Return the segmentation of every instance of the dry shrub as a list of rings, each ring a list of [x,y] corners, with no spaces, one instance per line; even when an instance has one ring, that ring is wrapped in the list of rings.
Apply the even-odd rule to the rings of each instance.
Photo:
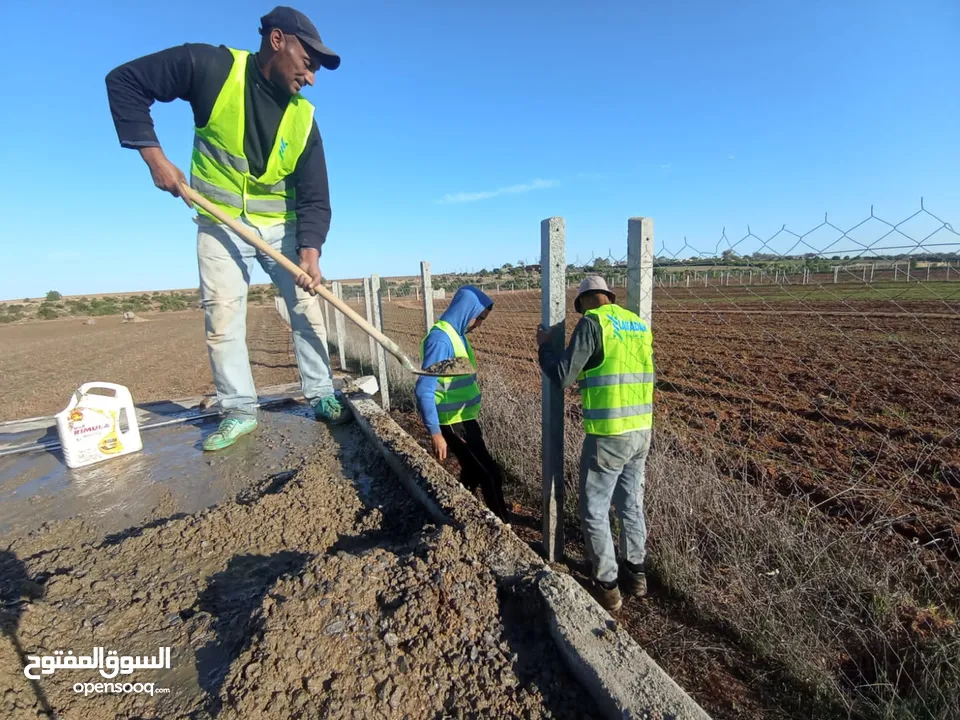
[[[942,558],[931,562],[931,550],[905,543],[896,551],[890,551],[899,540],[884,527],[866,528],[829,518],[804,500],[784,497],[718,471],[707,451],[683,435],[683,429],[657,425],[648,471],[646,499],[651,574],[690,611],[765,659],[771,667],[810,689],[810,717],[849,717],[928,720],[960,717],[960,641],[955,622],[956,598],[947,594],[945,573],[957,573],[956,565],[943,569]],[[541,506],[541,405],[539,372],[523,376],[481,367],[480,377],[484,398],[482,421],[486,441],[528,508]],[[568,396],[565,430],[566,525],[577,527],[577,481],[583,433],[576,392]],[[390,358],[391,396],[395,408],[413,409],[413,378]],[[366,334],[348,332],[347,356],[363,373],[373,373]]]
[[[761,490],[741,480],[720,475],[701,451],[694,452],[669,428],[658,428],[648,474],[647,510],[651,528],[651,564],[665,586],[685,600],[701,617],[714,621],[811,690],[814,702],[841,715],[884,718],[960,718],[960,645],[941,577],[926,570],[928,550],[904,543],[901,552],[891,552],[891,543],[900,542],[881,529],[868,529],[830,519],[804,501]]]
[[[944,590],[944,577],[929,561],[930,550],[903,543],[902,552],[891,552],[891,544],[899,541],[884,528],[868,529],[832,520],[803,500],[786,498],[717,472],[709,456],[666,427],[658,426],[648,469],[646,501],[651,572],[699,618],[712,623],[810,691],[813,716],[934,719],[960,717],[960,639],[955,626],[953,601]],[[514,480],[523,483],[532,507],[540,507],[541,391],[529,379],[495,373],[481,377],[484,395],[483,428],[490,449]],[[565,427],[566,522],[575,527],[579,455],[584,435],[575,394],[568,400]]]

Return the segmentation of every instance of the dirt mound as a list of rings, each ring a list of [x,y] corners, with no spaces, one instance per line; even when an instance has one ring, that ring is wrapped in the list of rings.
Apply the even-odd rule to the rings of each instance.
[[[233,500],[193,515],[166,516],[93,542],[79,542],[75,520],[49,524],[0,552],[0,600],[5,632],[0,638],[0,684],[5,718],[33,718],[51,708],[63,719],[101,717],[227,718],[352,717],[436,717],[459,710],[497,716],[589,718],[590,701],[564,669],[535,614],[535,596],[526,587],[501,587],[479,562],[472,545],[450,527],[434,528],[353,426],[330,430],[318,424],[318,438],[309,456],[290,455],[287,471],[259,478]],[[98,670],[60,670],[31,684],[23,675],[24,655],[50,655],[57,650],[88,656],[95,646],[127,655],[156,655],[159,647],[171,647],[171,669],[138,670],[115,681],[155,684],[156,693],[75,692],[75,683],[107,682]]]

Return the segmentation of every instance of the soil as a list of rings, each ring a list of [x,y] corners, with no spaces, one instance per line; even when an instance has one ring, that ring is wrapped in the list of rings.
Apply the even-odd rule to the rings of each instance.
[[[650,593],[643,599],[626,598],[622,609],[613,615],[649,655],[715,720],[808,720],[810,714],[804,711],[806,693],[781,680],[721,628],[703,622],[675,601],[650,577]],[[507,482],[504,490],[510,510],[510,522],[513,532],[538,553],[542,553],[542,521],[536,498],[520,483]],[[565,559],[551,565],[555,571],[568,573],[585,587],[589,588],[589,568],[579,526],[567,524],[565,528]],[[430,438],[416,414],[411,412],[393,412],[393,417],[423,448],[430,449]],[[459,477],[459,466],[455,457],[449,456],[441,465],[455,477]]]
[[[960,528],[960,440],[955,433],[960,394],[951,379],[960,356],[960,303],[863,301],[780,303],[759,301],[744,292],[713,288],[710,298],[670,291],[653,300],[658,374],[656,412],[659,424],[678,433],[689,449],[701,449],[732,477],[784,495],[802,495],[836,522],[888,530],[890,552],[903,552],[903,537],[928,549],[922,571],[944,578],[946,593],[959,592],[957,539]],[[729,631],[704,621],[652,584],[648,599],[626,603],[618,618],[651,656],[715,718],[805,718],[805,692],[745,651]],[[540,376],[533,339],[540,316],[539,293],[496,294],[492,317],[471,340],[478,357],[481,387],[495,378],[516,400],[517,413],[540,406]],[[522,482],[505,487],[514,530],[535,547],[541,540],[539,498],[522,489]],[[402,344],[418,343],[422,317],[413,309],[386,312],[387,332]],[[566,532],[571,574],[586,581],[579,528],[570,525]],[[425,448],[431,444],[415,411],[394,414]],[[579,396],[572,389],[567,402],[568,423],[580,423]],[[567,338],[579,318],[568,304]]]
[[[682,435],[689,446],[709,453],[722,471],[784,495],[804,495],[837,521],[870,526],[881,524],[913,542],[933,548],[951,562],[960,561],[960,440],[955,427],[960,411],[960,390],[953,380],[960,357],[960,300],[898,301],[855,300],[793,301],[777,288],[712,287],[696,289],[664,288],[655,294],[653,312],[658,383],[654,406],[657,423]],[[494,313],[472,340],[482,378],[509,378],[511,386],[539,405],[541,379],[534,336],[540,317],[540,292],[495,293]],[[385,332],[413,352],[421,340],[422,313],[390,305],[385,310]],[[579,422],[579,398],[572,390],[567,408],[570,422]],[[568,295],[567,339],[580,316],[572,310],[573,290]],[[447,301],[436,301],[435,312],[439,317]]]
[[[52,710],[64,719],[100,717],[228,718],[253,717],[409,718],[459,716],[474,709],[481,716],[590,718],[592,703],[563,667],[542,624],[529,620],[539,609],[530,588],[497,581],[478,559],[480,548],[449,527],[435,528],[366,443],[355,424],[331,428],[318,424],[318,436],[308,455],[292,450],[284,462],[287,472],[258,479],[230,500],[200,512],[162,517],[96,540],[81,519],[53,522],[24,537],[14,538],[0,556],[0,595],[4,633],[0,641],[0,697],[6,718],[37,718]],[[47,655],[59,650],[88,655],[95,646],[127,655],[154,655],[160,647],[171,647],[171,670],[139,670],[121,681],[154,684],[154,694],[77,694],[73,683],[108,682],[96,671],[61,670],[32,684],[24,677],[25,655]]]
[[[150,323],[125,323],[120,315],[99,317],[93,326],[81,318],[32,322],[0,326],[0,377],[4,378],[3,401],[0,405],[0,421],[51,415],[63,409],[76,389],[85,382],[103,380],[122,384],[130,388],[135,403],[199,396],[213,392],[212,377],[206,352],[203,312],[198,310],[141,313]],[[276,311],[271,307],[249,306],[248,311],[248,345],[252,372],[257,385],[261,387],[299,381],[290,332],[278,319]]]
[[[960,440],[955,433],[960,399],[953,377],[960,354],[960,303],[940,301],[843,301],[769,302],[754,290],[711,287],[700,290],[662,289],[654,298],[658,385],[655,410],[660,421],[684,433],[690,448],[703,447],[730,474],[776,493],[806,495],[837,522],[886,527],[940,554],[946,578],[957,565],[956,540],[960,524]],[[151,323],[124,326],[118,318],[99,318],[94,327],[73,319],[0,327],[0,369],[7,381],[2,419],[56,413],[79,383],[107,378],[128,385],[138,402],[212,392],[200,312],[145,314]],[[773,718],[806,717],[785,707],[804,700],[717,628],[704,625],[655,591],[642,602],[624,604],[623,623],[647,651],[715,718]],[[533,338],[541,316],[539,292],[495,293],[494,313],[472,340],[482,377],[504,377],[518,394],[529,393],[522,405],[539,404],[540,375]],[[298,381],[289,330],[277,321],[273,308],[250,308],[248,340],[258,386]],[[68,550],[75,526],[62,522],[46,543],[42,533],[18,557],[30,569],[23,593],[60,581],[79,593],[85,578],[73,578],[71,562],[83,562],[80,550]],[[219,631],[274,628],[257,642],[262,652],[282,630],[263,607],[268,590],[239,613],[208,617],[200,648],[211,644]],[[423,313],[415,304],[385,304],[385,332],[415,357],[422,337]],[[505,488],[515,514],[511,526],[533,545],[539,541],[538,500]],[[434,549],[428,532],[421,530],[418,556],[402,533],[394,538],[387,576]],[[208,515],[202,513],[143,531],[172,545]],[[238,692],[254,692],[236,660],[245,649],[217,669]],[[296,713],[268,659],[254,671],[278,684],[276,700],[289,716]],[[245,542],[262,554],[285,552],[279,543],[268,543],[247,524]],[[272,613],[302,608],[295,583],[278,580],[294,600],[273,601]],[[243,699],[227,695],[222,684],[211,697],[235,714]],[[415,415],[401,422],[427,448],[430,443]],[[320,575],[345,597],[351,593],[331,568]],[[166,603],[174,614],[196,600],[182,593]],[[372,639],[347,636],[351,648],[374,647]],[[305,575],[318,555],[295,568],[290,578]],[[80,545],[98,556],[118,546]],[[575,395],[567,405],[571,422],[579,421]],[[570,294],[567,337],[577,321]],[[257,520],[275,534],[277,525],[264,515]],[[229,561],[220,558],[210,572],[225,572]],[[134,576],[129,568],[119,573],[122,588]],[[574,556],[579,531],[567,529]],[[27,685],[14,696],[25,702],[32,696]],[[343,688],[347,681],[329,676],[330,688]],[[256,715],[254,694],[242,711]],[[224,552],[238,552],[239,541],[229,540]],[[144,644],[122,652],[156,652]],[[10,679],[25,684],[22,673],[10,670]],[[257,507],[290,491],[258,499]],[[23,667],[5,657],[2,668]],[[83,621],[75,613],[62,625]],[[23,626],[33,609],[18,615]],[[435,302],[438,317],[447,301]],[[348,535],[365,531],[343,526]],[[457,476],[456,461],[445,464]],[[569,572],[583,576],[573,563]]]

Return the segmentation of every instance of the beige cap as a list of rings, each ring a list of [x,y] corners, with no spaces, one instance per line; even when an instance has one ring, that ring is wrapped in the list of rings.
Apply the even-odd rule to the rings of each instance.
[[[580,297],[584,294],[590,292],[603,292],[608,296],[611,302],[616,302],[616,296],[608,287],[603,277],[599,276],[587,276],[581,283],[578,289],[577,297],[575,298],[574,305],[577,312],[582,312],[580,305]]]

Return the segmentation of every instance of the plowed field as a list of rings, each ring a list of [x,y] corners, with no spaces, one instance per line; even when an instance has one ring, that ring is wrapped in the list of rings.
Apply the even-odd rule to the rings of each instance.
[[[757,290],[732,288],[667,289],[655,293],[653,318],[658,377],[655,409],[658,426],[669,427],[709,453],[722,471],[786,494],[805,493],[823,511],[851,522],[884,526],[912,540],[939,550],[952,561],[960,558],[960,435],[960,282],[950,300],[887,300],[776,298],[774,289]],[[539,404],[540,375],[536,362],[535,331],[541,315],[538,291],[494,294],[495,311],[473,340],[483,376],[506,379],[519,397],[528,392],[530,402]],[[385,330],[412,354],[417,352],[424,328],[422,312],[414,301],[385,305]],[[566,409],[572,421],[579,421],[579,401],[572,392]],[[572,290],[568,298],[567,337],[579,318],[572,308]],[[450,301],[436,301],[437,318]]]

